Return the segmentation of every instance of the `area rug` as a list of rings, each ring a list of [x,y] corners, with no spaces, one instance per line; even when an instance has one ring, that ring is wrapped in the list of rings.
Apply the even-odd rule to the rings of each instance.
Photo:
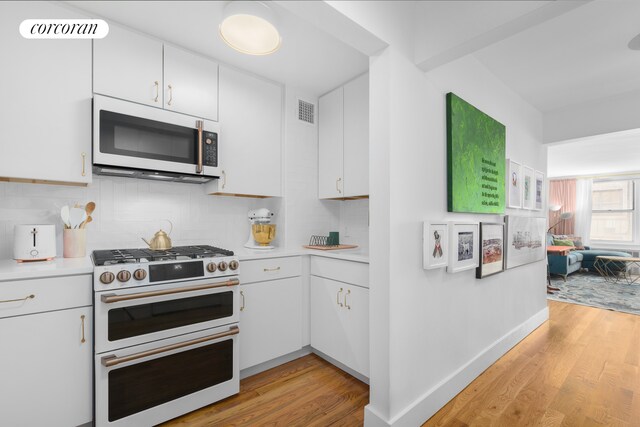
[[[555,291],[553,295],[547,294],[548,299],[556,301],[573,303],[633,314],[640,315],[640,280],[634,284],[630,285],[623,281],[618,283],[607,283],[598,273],[584,272],[578,272],[568,275],[566,283],[562,278],[552,276],[552,286],[560,289],[560,291]]]

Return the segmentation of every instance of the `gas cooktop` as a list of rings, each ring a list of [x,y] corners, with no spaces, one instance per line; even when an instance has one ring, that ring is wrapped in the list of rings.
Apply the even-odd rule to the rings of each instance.
[[[92,258],[95,266],[109,265],[129,263],[152,262],[157,261],[176,260],[206,258],[231,256],[235,255],[233,251],[206,245],[198,246],[182,246],[174,247],[168,250],[134,249],[99,250],[93,251]]]

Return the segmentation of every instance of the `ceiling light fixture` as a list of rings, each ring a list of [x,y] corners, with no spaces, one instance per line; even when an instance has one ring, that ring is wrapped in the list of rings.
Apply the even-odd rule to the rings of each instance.
[[[225,43],[239,52],[252,55],[267,55],[273,53],[281,47],[281,38],[276,26],[276,15],[265,3],[258,1],[230,1],[226,6],[223,15],[223,19],[219,27],[219,34]]]
[[[640,50],[640,34],[638,34],[629,42],[628,47],[632,50]]]

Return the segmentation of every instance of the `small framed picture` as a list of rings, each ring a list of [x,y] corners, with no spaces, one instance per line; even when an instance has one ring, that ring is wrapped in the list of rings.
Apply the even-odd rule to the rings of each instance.
[[[436,269],[448,266],[449,249],[448,244],[449,240],[448,227],[448,223],[444,222],[433,222],[425,221],[423,229],[423,239],[424,243],[423,260],[423,269]]]
[[[533,210],[535,206],[535,193],[534,170],[527,166],[522,166],[522,198],[523,208],[526,209]]]
[[[544,187],[544,183],[545,181],[543,173],[539,171],[535,171],[535,206],[534,210],[542,210],[543,203]]]
[[[507,183],[507,192],[508,198],[507,207],[512,208],[522,208],[522,199],[521,166],[520,164],[512,160],[508,160]]]
[[[447,272],[451,273],[455,273],[466,270],[474,269],[478,266],[479,252],[478,248],[479,240],[478,223],[449,222],[449,229],[450,235],[449,240],[450,244],[449,261],[447,268]]]
[[[504,223],[495,223],[481,222],[479,238],[480,259],[478,268],[476,270],[476,278],[484,278],[504,271]]]

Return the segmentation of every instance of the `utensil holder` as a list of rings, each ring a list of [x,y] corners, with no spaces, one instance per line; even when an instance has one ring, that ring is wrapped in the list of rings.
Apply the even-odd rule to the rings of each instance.
[[[63,254],[64,258],[78,258],[86,256],[86,229],[63,229]]]

